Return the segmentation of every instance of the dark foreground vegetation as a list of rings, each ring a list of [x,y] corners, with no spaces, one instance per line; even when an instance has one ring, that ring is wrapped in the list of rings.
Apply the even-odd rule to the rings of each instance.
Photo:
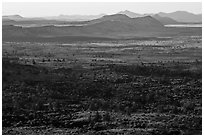
[[[37,65],[23,65],[15,61],[13,62],[9,59],[3,58],[3,70],[2,115],[3,134],[178,134],[202,134],[202,70],[199,69],[195,71],[187,69],[190,66],[201,66],[202,63],[198,61],[188,64],[176,62],[161,65],[159,64],[149,65],[145,64],[137,65],[109,65],[101,67],[89,69],[82,69],[62,68],[56,69],[41,67]]]

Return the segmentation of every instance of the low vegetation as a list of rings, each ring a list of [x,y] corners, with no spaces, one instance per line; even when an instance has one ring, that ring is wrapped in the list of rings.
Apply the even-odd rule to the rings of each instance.
[[[34,63],[31,65],[20,64],[8,58],[3,58],[3,71],[2,114],[3,134],[201,134],[202,128],[202,70],[193,71],[186,69],[191,66],[200,66],[202,62],[194,62],[188,65],[175,63],[162,65],[158,64],[152,65],[143,64],[139,65],[115,65],[110,64],[104,67],[75,69],[73,68],[59,68],[57,69],[39,66]],[[185,66],[182,70],[180,66]]]
[[[166,135],[193,134],[198,135],[202,134],[202,36],[177,36],[179,37],[157,38],[144,38],[124,40],[106,40],[80,41],[76,41],[68,43],[58,42],[3,42],[2,47],[2,53],[3,57],[2,64],[2,116],[3,134],[85,134],[126,134],[124,135],[133,134],[139,135],[147,134]]]

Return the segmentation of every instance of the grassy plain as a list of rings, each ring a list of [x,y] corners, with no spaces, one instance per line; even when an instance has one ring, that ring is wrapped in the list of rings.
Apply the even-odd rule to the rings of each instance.
[[[64,42],[3,42],[3,90],[2,95],[3,119],[3,134],[202,134],[202,36],[179,36],[176,37],[121,40],[100,40]]]

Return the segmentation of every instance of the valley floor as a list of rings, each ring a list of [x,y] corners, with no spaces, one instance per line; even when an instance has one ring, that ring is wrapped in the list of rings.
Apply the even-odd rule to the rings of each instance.
[[[103,42],[99,41],[91,42],[57,43],[15,42],[3,42],[3,71],[2,75],[3,79],[2,94],[2,118],[3,134],[50,134],[101,134],[121,134],[126,135],[131,134],[142,135],[146,134],[161,135],[178,135],[182,134],[189,135],[202,135],[202,41],[200,36],[185,36],[171,39],[159,40],[134,40]]]

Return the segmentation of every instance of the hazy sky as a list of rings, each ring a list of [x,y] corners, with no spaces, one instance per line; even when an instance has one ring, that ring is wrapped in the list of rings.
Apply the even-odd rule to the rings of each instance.
[[[54,16],[62,14],[69,15],[73,14],[90,15],[94,15],[103,13],[108,14],[113,14],[123,10],[129,10],[133,12],[140,13],[148,13],[167,12],[182,11],[186,11],[198,14],[198,13],[202,13],[201,8],[202,8],[202,4],[198,2],[167,2],[163,3],[159,2],[151,2],[153,3],[147,2],[144,3],[140,2],[130,2],[124,3],[126,2],[112,3],[105,3],[101,2],[101,3],[86,2],[82,3],[83,2],[74,3],[68,2],[70,3],[61,2],[57,3],[50,2],[52,3],[40,2],[33,3],[29,2],[28,3],[24,2],[9,2],[7,3],[3,2],[2,5],[3,9],[2,13],[3,15],[7,15],[18,14],[25,17],[33,17],[50,16]]]

